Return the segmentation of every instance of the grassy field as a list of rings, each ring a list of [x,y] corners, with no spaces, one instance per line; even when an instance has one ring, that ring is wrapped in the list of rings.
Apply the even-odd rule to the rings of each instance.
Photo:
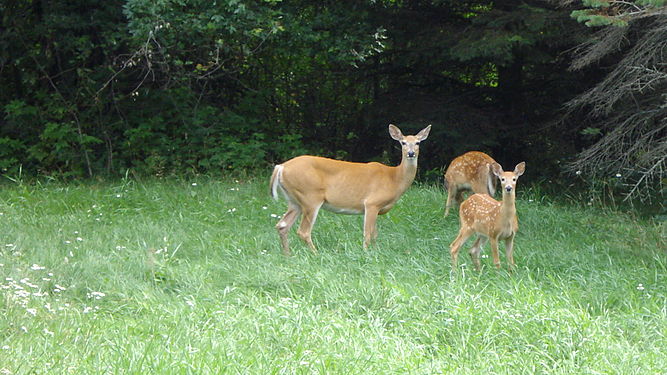
[[[667,372],[667,230],[666,226],[583,205],[559,206],[519,186],[517,194],[521,228],[515,242],[516,272],[494,269],[486,245],[481,273],[473,272],[466,244],[460,255],[461,272],[451,274],[448,247],[459,227],[456,213],[443,220],[444,191],[437,187],[413,186],[391,212],[379,219],[379,242],[367,251],[362,250],[362,217],[321,212],[312,235],[321,253],[314,257],[292,232],[293,257],[283,257],[274,226],[287,205],[269,199],[267,178],[243,180],[192,180],[40,185],[4,184],[0,193],[0,374],[338,374],[654,374]]]

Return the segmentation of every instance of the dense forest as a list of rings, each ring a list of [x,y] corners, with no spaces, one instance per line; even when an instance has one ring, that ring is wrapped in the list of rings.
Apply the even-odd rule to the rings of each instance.
[[[667,173],[667,10],[666,0],[605,1],[601,0],[503,1],[415,0],[313,1],[173,0],[7,0],[0,3],[2,26],[0,38],[0,169],[5,176],[20,173],[80,178],[121,175],[129,171],[150,175],[217,173],[232,170],[270,169],[272,164],[304,152],[354,161],[397,162],[399,154],[387,132],[387,124],[394,123],[409,133],[432,123],[432,131],[420,161],[420,179],[440,179],[443,167],[454,157],[468,150],[484,150],[505,166],[526,160],[529,180],[615,180],[622,195],[663,200]]]

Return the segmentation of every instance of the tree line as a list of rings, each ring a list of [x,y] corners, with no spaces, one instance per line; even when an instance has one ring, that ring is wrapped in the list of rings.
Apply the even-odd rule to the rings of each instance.
[[[264,168],[298,154],[309,153],[349,160],[394,163],[399,159],[386,129],[390,122],[412,131],[432,123],[431,141],[422,153],[421,178],[437,178],[452,158],[468,150],[484,150],[505,166],[524,160],[533,167],[531,179],[548,179],[566,172],[601,178],[620,175],[628,193],[648,192],[660,196],[665,177],[667,114],[667,64],[667,12],[664,0],[611,1],[534,0],[482,1],[426,0],[303,1],[181,0],[9,0],[1,3],[2,25],[0,41],[0,168],[4,174],[23,172],[71,177],[123,174],[128,170],[155,175],[201,173]]]

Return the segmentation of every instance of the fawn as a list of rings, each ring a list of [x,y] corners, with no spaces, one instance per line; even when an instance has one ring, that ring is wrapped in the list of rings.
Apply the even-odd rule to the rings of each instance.
[[[498,254],[498,243],[501,239],[505,241],[507,261],[510,270],[514,267],[513,250],[513,241],[518,228],[518,222],[515,205],[515,191],[517,180],[525,171],[525,162],[520,162],[512,172],[503,171],[501,166],[497,163],[492,164],[491,169],[494,175],[498,177],[501,183],[502,191],[502,201],[498,201],[486,194],[474,194],[462,203],[459,210],[460,222],[460,229],[458,235],[450,246],[453,270],[457,268],[457,257],[460,247],[472,234],[477,233],[478,237],[470,250],[476,271],[480,269],[479,255],[482,247],[486,241],[490,239],[494,265],[500,269],[500,262]]]
[[[446,171],[444,176],[445,182],[445,186],[448,191],[448,195],[446,203],[444,216],[446,217],[452,205],[460,203],[463,199],[463,191],[467,190],[471,190],[475,193],[485,193],[491,196],[495,195],[496,179],[491,170],[491,165],[496,164],[495,160],[485,153],[477,151],[471,151],[457,157],[451,162]]]

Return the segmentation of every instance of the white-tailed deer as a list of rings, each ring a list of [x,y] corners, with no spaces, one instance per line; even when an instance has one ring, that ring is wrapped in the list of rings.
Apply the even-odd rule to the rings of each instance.
[[[476,270],[480,269],[479,255],[482,247],[488,239],[491,243],[493,261],[496,267],[500,269],[500,262],[498,254],[498,241],[504,239],[506,247],[506,255],[510,270],[514,267],[513,252],[513,240],[518,228],[518,222],[515,205],[515,191],[517,179],[525,172],[525,162],[521,162],[515,168],[513,172],[504,172],[498,163],[492,164],[492,172],[500,179],[502,188],[502,202],[497,201],[487,194],[474,194],[462,203],[459,210],[460,228],[458,235],[450,246],[453,270],[457,268],[457,256],[460,248],[463,244],[472,234],[477,233],[478,237],[470,251]]]
[[[376,219],[378,215],[388,212],[412,183],[416,174],[420,142],[426,139],[430,131],[430,125],[413,136],[404,136],[396,126],[389,124],[389,132],[392,138],[400,142],[402,149],[402,161],[397,167],[391,167],[376,162],[364,163],[356,163],[306,155],[293,158],[275,167],[270,182],[272,196],[277,200],[280,193],[288,201],[288,209],[277,224],[276,228],[279,234],[284,254],[289,256],[288,232],[300,214],[302,219],[297,233],[308,245],[315,254],[316,248],[311,239],[311,232],[320,208],[343,214],[364,214],[364,249],[377,237]]]
[[[495,195],[496,181],[490,166],[496,163],[494,159],[484,153],[476,151],[471,151],[457,157],[451,162],[446,171],[444,176],[446,188],[448,192],[444,216],[446,217],[450,209],[453,204],[459,204],[463,199],[463,192],[470,189],[474,193],[485,193],[491,196]]]

